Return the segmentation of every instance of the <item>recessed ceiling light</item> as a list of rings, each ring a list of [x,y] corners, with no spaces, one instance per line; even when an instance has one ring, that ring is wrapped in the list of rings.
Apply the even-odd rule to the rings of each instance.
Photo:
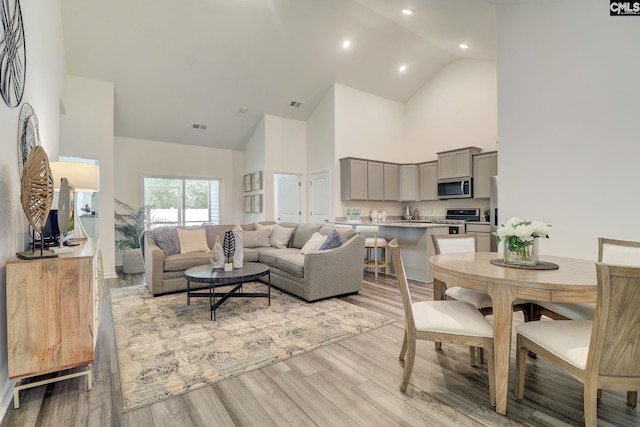
[[[414,12],[410,9],[405,9],[407,8],[403,9],[402,8],[402,13],[405,15],[412,15],[413,13]]]
[[[398,70],[400,71],[398,72],[402,72],[401,73],[406,71],[407,67],[407,66],[403,64],[403,65],[400,66]]]
[[[460,49],[461,49],[465,50],[469,48],[469,45],[466,43],[463,43],[459,44]]]
[[[349,48],[351,44],[352,43],[348,40],[346,40],[342,43],[342,47],[345,49]]]

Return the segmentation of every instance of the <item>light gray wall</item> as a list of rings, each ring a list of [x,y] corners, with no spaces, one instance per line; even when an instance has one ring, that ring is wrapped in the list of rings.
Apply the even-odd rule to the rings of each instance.
[[[541,253],[573,256],[589,259],[597,259],[597,236],[639,240],[638,213],[640,209],[640,191],[638,185],[638,160],[640,156],[638,121],[640,114],[640,85],[637,80],[640,73],[640,19],[636,17],[611,17],[603,2],[595,0],[567,0],[562,2],[498,7],[498,134],[500,219],[505,221],[512,216],[544,221],[552,224],[551,239],[541,241]]]

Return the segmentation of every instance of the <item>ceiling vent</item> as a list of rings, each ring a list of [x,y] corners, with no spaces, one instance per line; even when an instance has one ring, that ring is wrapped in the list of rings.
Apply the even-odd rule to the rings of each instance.
[[[302,103],[298,101],[292,100],[289,105],[290,107],[298,109],[301,105]]]
[[[207,124],[193,123],[192,126],[193,130],[194,129],[204,130],[207,129]]]

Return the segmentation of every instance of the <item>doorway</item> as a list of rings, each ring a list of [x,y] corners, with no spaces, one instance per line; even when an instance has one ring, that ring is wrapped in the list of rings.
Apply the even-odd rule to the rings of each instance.
[[[274,210],[276,222],[285,222],[302,223],[302,174],[274,173]]]
[[[329,170],[323,170],[311,173],[309,184],[309,206],[310,210],[309,215],[309,221],[314,224],[324,224],[330,221],[331,203],[331,183]]]

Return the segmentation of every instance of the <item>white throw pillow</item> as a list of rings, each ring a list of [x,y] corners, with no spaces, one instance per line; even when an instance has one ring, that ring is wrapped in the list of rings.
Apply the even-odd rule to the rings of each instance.
[[[206,230],[202,228],[191,230],[178,228],[177,230],[180,243],[180,253],[205,252],[210,252],[210,248],[208,247],[206,235]]]
[[[328,236],[324,236],[317,232],[315,232],[304,245],[300,251],[300,253],[305,255],[311,252],[318,250],[321,245],[325,242]]]
[[[294,231],[294,228],[289,228],[280,226],[280,225],[276,223],[272,230],[270,238],[270,243],[272,247],[281,248],[287,248],[292,235]]]

